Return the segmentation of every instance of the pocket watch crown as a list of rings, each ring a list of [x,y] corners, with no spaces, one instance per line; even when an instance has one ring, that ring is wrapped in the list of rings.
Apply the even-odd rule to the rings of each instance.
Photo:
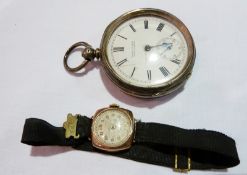
[[[100,49],[96,48],[98,49],[94,49],[91,47],[87,47],[83,50],[82,54],[82,58],[83,56],[86,60],[90,61],[94,59],[95,58],[99,59],[100,55]]]

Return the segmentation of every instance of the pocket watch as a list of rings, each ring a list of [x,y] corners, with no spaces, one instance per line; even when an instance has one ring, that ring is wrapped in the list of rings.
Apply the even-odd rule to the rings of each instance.
[[[146,163],[164,166],[172,167],[176,170],[183,171],[188,171],[191,169],[223,169],[234,166],[239,165],[239,160],[235,143],[233,139],[219,132],[202,129],[184,129],[177,127],[159,123],[147,122],[142,122],[135,119],[133,113],[128,109],[122,108],[115,104],[113,104],[96,111],[92,118],[85,117],[79,114],[74,115],[70,114],[67,115],[67,121],[64,122],[63,127],[56,127],[43,120],[35,118],[26,119],[21,142],[27,144],[35,146],[52,145],[67,146],[71,146],[75,149],[92,152],[98,152]]]
[[[183,85],[191,74],[196,54],[193,39],[187,27],[175,16],[167,12],[157,9],[146,8],[142,9],[139,9],[128,12],[119,17],[109,24],[104,33],[101,42],[100,48],[93,49],[92,46],[85,42],[80,42],[76,43],[69,48],[65,54],[64,59],[64,67],[70,72],[76,72],[80,70],[95,58],[100,59],[104,70],[113,83],[126,93],[135,96],[145,98],[152,98],[166,95],[174,91]],[[77,47],[84,47],[82,54],[85,60],[77,67],[72,68],[67,64],[70,53]]]

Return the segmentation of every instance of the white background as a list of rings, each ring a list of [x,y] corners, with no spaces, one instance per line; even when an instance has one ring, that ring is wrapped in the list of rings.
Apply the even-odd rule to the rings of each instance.
[[[77,151],[63,147],[31,147],[20,143],[25,118],[32,117],[42,118],[57,126],[61,126],[66,117],[67,113],[79,113],[92,116],[96,109],[107,106],[111,103],[117,103],[126,108],[132,110],[137,118],[147,122],[151,121],[169,124],[185,128],[203,128],[220,131],[234,138],[236,142],[241,163],[237,167],[221,171],[193,171],[189,174],[242,174],[247,173],[247,142],[246,138],[247,108],[247,55],[247,1],[225,0],[217,1],[179,0],[158,0],[154,1],[114,0],[87,1],[77,0],[70,1],[48,0],[35,1],[31,0],[0,0],[0,139],[0,174],[10,175],[17,174],[62,174],[161,174],[176,174],[172,169],[160,166],[151,165],[100,154]],[[183,90],[181,90],[170,96],[152,100],[145,100],[127,96],[114,86],[104,73],[100,64],[89,65],[86,73],[79,76],[74,76],[66,72],[63,66],[63,56],[67,48],[72,44],[78,41],[87,41],[95,47],[99,47],[101,37],[107,25],[114,19],[127,11],[143,7],[161,8],[175,15],[185,23],[193,35],[197,50],[197,56],[193,73]],[[81,61],[79,53],[75,53],[71,65]]]

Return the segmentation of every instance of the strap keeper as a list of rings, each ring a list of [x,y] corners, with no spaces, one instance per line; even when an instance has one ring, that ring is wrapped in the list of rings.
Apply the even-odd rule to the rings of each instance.
[[[178,156],[176,152],[175,155],[175,162],[174,171],[178,172],[185,173],[189,172],[191,169],[191,159],[188,155],[187,164],[187,168],[183,169],[178,167]]]

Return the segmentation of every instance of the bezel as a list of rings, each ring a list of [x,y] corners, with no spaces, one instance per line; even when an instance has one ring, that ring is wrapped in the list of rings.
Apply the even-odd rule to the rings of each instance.
[[[149,8],[144,8],[142,9],[137,9],[126,13],[122,15],[109,24],[104,33],[101,42],[101,52],[102,64],[105,71],[109,78],[121,89],[127,94],[139,97],[145,98],[149,98],[160,97],[168,94],[174,91],[183,85],[191,74],[195,59],[196,53],[193,39],[189,31],[185,25],[178,18],[171,14],[167,12],[161,10]],[[107,51],[107,47],[109,40],[113,33],[118,27],[120,25],[124,22],[130,19],[137,17],[141,17],[146,16],[151,17],[149,16],[158,17],[164,19],[171,23],[181,32],[184,37],[187,44],[188,50],[188,56],[187,61],[183,69],[178,75],[167,82],[162,84],[162,86],[156,87],[141,87],[130,84],[126,82],[120,77],[118,75],[114,70],[111,65],[108,59]]]
[[[135,128],[135,121],[132,112],[126,109],[117,107],[106,107],[108,108],[104,108],[97,110],[95,114],[92,118],[91,134],[91,138],[93,147],[109,152],[115,152],[128,149],[131,147],[133,141]],[[106,145],[102,142],[99,140],[98,140],[93,127],[96,120],[100,115],[101,114],[110,110],[117,110],[123,112],[130,122],[131,132],[130,132],[127,140],[122,145],[118,146],[112,146]]]

